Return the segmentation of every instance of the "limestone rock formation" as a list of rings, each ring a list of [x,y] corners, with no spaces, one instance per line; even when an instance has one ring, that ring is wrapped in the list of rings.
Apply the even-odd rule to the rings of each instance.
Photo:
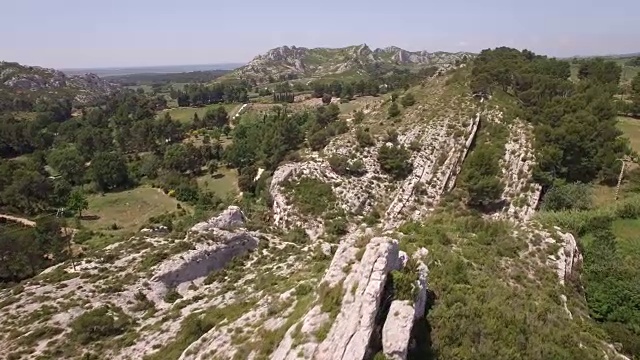
[[[245,66],[234,71],[232,76],[253,78],[260,82],[266,82],[269,76],[277,79],[282,76],[287,78],[314,77],[330,74],[342,73],[348,71],[363,71],[368,64],[394,64],[424,66],[430,65],[441,66],[451,65],[461,60],[473,57],[474,54],[462,52],[453,53],[441,52],[430,53],[425,51],[411,52],[395,47],[372,50],[366,43],[342,48],[317,48],[313,49],[293,46],[284,46],[272,49],[262,55],[257,56]]]
[[[566,279],[573,271],[576,265],[582,261],[582,256],[578,248],[577,242],[572,234],[568,233],[562,233],[559,228],[555,228],[560,239],[561,246],[556,255],[556,259],[549,259],[555,263],[556,270],[560,283],[564,285]]]
[[[535,157],[532,145],[533,136],[531,126],[526,124],[520,120],[515,120],[514,124],[509,127],[510,133],[505,149],[504,157],[501,161],[502,173],[502,179],[505,186],[502,196],[502,201],[506,204],[500,212],[493,214],[493,218],[504,218],[519,221],[529,221],[534,214],[540,199],[541,191],[541,186],[531,181],[533,168],[535,163]]]
[[[69,76],[58,70],[21,65],[17,63],[7,62],[0,62],[0,90],[4,88],[14,91],[21,91],[23,95],[25,92],[46,96],[71,93],[74,97],[74,102],[78,104],[90,104],[98,99],[118,91],[120,87],[100,78],[94,74],[89,74]],[[28,93],[24,96],[31,96]]]
[[[205,276],[211,272],[222,268],[235,257],[242,255],[257,248],[259,241],[257,233],[252,233],[242,229],[232,232],[224,229],[238,228],[244,225],[244,216],[238,206],[231,206],[219,215],[206,222],[195,225],[190,231],[189,239],[196,241],[193,249],[177,255],[163,262],[155,268],[154,275],[150,278],[151,290],[149,296],[152,300],[159,301],[169,288],[174,288],[180,285]]]
[[[198,223],[191,228],[191,231],[200,233],[210,231],[214,229],[232,230],[232,229],[244,226],[246,218],[238,206],[230,206],[219,215],[205,222]]]
[[[383,292],[389,271],[395,270],[399,253],[397,241],[384,237],[372,239],[368,245],[357,270],[347,277],[345,284],[346,292],[343,299],[341,309],[326,338],[319,346],[314,358],[320,360],[340,360],[359,359],[363,358],[367,350],[372,333],[375,327],[375,321],[385,294]],[[349,291],[354,287],[356,291]]]

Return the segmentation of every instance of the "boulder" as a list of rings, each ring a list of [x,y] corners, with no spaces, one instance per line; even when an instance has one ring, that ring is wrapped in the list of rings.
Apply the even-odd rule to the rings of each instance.
[[[564,285],[566,278],[572,273],[575,266],[582,261],[582,256],[578,248],[577,243],[574,237],[571,233],[566,233],[558,232],[562,242],[562,246],[556,255],[557,259],[555,260],[556,264],[556,270],[560,283]]]
[[[214,229],[218,229],[231,230],[235,228],[239,228],[244,227],[246,218],[239,207],[235,206],[229,206],[227,209],[217,216],[205,222],[198,223],[191,228],[191,232],[201,233],[211,231]]]

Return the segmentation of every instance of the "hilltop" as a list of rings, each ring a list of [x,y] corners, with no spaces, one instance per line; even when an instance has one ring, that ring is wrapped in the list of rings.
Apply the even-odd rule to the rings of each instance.
[[[389,65],[410,67],[440,65],[450,65],[474,55],[470,53],[460,52],[456,53],[438,52],[431,53],[426,51],[411,52],[394,46],[372,50],[365,44],[338,48],[311,48],[291,46],[284,46],[272,49],[266,53],[256,57],[246,65],[234,71],[231,75],[240,78],[252,79],[261,82],[272,82],[276,80],[317,77],[332,75],[339,75],[346,76],[351,75],[364,74],[368,67]]]
[[[119,86],[102,79],[96,75],[91,73],[70,76],[61,71],[53,69],[23,65],[13,62],[2,62],[0,64],[0,99],[11,101],[17,97],[21,100],[34,102],[38,99],[43,98],[57,99],[64,97],[73,99],[74,103],[78,105],[85,105],[90,104],[111,94],[118,90]]]
[[[640,170],[627,172],[616,203],[613,199],[622,159],[635,157],[616,127],[617,86],[623,74],[618,64],[595,59],[575,64],[508,48],[488,49],[468,61],[407,59],[394,63],[395,47],[362,64],[432,68],[386,79],[355,79],[347,72],[313,71],[314,76],[331,76],[335,79],[295,91],[277,83],[273,94],[250,97],[247,83],[188,84],[163,95],[139,89],[122,91],[104,106],[86,110],[76,116],[42,117],[32,123],[16,120],[3,133],[9,134],[0,164],[0,209],[8,215],[0,223],[0,249],[6,261],[0,262],[0,338],[9,359],[331,360],[536,359],[624,360],[640,354],[637,237],[640,214]],[[168,95],[180,106],[162,110],[154,99]],[[591,189],[600,189],[600,203],[593,199]],[[364,45],[347,50],[368,53]],[[630,118],[625,127],[637,127]]]

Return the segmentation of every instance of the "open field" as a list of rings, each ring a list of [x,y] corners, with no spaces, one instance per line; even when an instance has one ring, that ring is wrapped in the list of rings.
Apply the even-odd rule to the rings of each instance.
[[[640,232],[640,219],[620,219],[613,222],[613,230],[619,240],[618,245],[624,254],[629,255],[633,255],[638,258],[640,258],[640,238],[638,235]]]
[[[88,198],[89,205],[89,209],[83,213],[84,219],[81,224],[91,230],[111,230],[112,224],[117,224],[118,228],[117,232],[123,233],[137,231],[141,225],[145,223],[149,217],[160,215],[166,212],[175,211],[179,202],[173,198],[163,193],[161,190],[149,187],[139,187],[135,189],[114,193],[108,193],[104,195],[93,195]],[[93,217],[98,217],[94,220],[87,220]]]
[[[203,175],[197,179],[199,186],[204,190],[213,192],[218,196],[223,199],[230,195],[236,194],[240,191],[237,186],[237,173],[234,169],[220,168],[217,174],[211,175],[212,174]]]
[[[640,153],[640,120],[635,119],[627,117],[618,117],[618,128],[623,132],[625,137],[629,139],[632,149]]]
[[[629,139],[631,147],[633,150],[640,153],[640,120],[627,117],[618,117],[618,122],[617,127],[623,132],[623,136]],[[609,204],[614,201],[615,195],[615,187],[597,184],[592,186],[594,207],[599,207]],[[638,165],[632,164],[626,164],[628,165],[627,170]],[[621,197],[625,190],[624,182],[621,191]]]
[[[196,108],[192,107],[180,107],[168,109],[160,113],[161,116],[165,112],[169,112],[172,118],[179,121],[184,123],[188,123],[192,121],[194,115],[196,112],[201,119],[209,109],[214,108],[221,105],[217,104],[213,104],[205,107]],[[239,109],[242,104],[221,104],[224,106],[230,117]]]

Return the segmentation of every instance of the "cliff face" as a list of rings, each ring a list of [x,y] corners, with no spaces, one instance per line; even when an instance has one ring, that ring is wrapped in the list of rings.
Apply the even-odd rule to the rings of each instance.
[[[69,76],[59,70],[37,67],[21,65],[17,63],[4,62],[0,62],[0,89],[32,98],[46,97],[69,96],[73,99],[76,104],[89,104],[118,90],[119,86],[110,83],[93,74],[89,74]]]

